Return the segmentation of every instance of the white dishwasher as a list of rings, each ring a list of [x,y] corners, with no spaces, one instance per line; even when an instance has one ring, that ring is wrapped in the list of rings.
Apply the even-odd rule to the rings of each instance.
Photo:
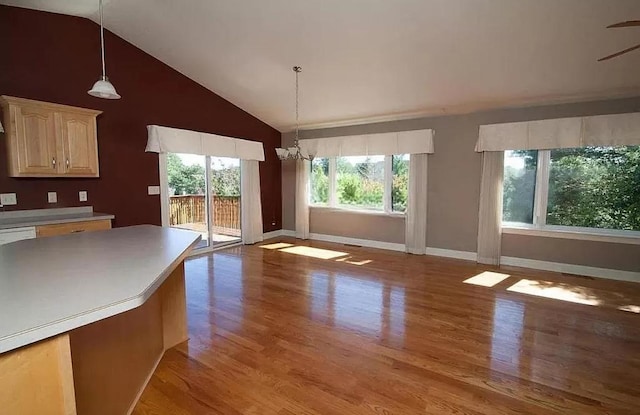
[[[0,245],[1,245],[21,240],[28,239],[36,238],[36,232],[35,227],[22,227],[18,228],[0,229]]]

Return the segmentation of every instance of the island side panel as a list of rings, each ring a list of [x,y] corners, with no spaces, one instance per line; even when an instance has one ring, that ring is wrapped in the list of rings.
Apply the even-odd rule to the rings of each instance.
[[[122,415],[130,412],[164,352],[161,302],[160,293],[156,292],[149,300],[139,307],[118,315],[81,327],[70,332],[70,340],[77,409],[79,415]]]
[[[186,295],[184,269],[184,262],[181,262],[165,281],[160,290],[162,305],[163,333],[163,341],[165,350],[185,341],[188,339],[187,311],[186,310]]]
[[[39,414],[62,415],[76,415],[76,410],[71,356],[68,334],[63,334],[0,355],[0,412],[10,414]]]

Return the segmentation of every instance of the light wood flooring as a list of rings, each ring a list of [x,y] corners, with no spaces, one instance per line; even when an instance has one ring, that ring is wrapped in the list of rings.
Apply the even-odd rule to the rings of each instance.
[[[232,248],[186,261],[189,332],[190,340],[166,352],[136,408],[134,414],[439,414],[640,414],[640,284],[604,280],[508,267],[497,269],[463,261],[283,238],[280,246],[273,240],[258,245]]]

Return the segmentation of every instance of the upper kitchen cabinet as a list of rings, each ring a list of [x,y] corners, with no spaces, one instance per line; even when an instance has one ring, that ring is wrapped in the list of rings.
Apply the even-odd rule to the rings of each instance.
[[[93,110],[6,96],[1,96],[0,101],[3,110],[6,135],[9,176],[14,177],[99,177],[99,170],[96,127],[96,117],[102,112]]]

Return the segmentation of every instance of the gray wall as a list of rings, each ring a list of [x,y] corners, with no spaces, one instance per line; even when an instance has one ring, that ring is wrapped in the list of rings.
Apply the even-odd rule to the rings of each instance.
[[[421,129],[429,128],[435,130],[435,154],[429,156],[428,178],[427,247],[476,252],[477,242],[478,210],[480,187],[481,155],[474,150],[480,125],[505,122],[632,112],[640,112],[640,97],[626,99],[498,110],[468,114],[433,117],[342,127],[301,131],[301,138],[315,138]],[[502,255],[607,268],[635,271],[640,271],[640,245],[629,245],[516,235],[503,235]],[[404,219],[311,208],[310,213],[310,230],[314,233],[335,235],[397,243],[404,243]],[[295,165],[284,161],[282,170],[283,218],[283,229],[295,230]],[[283,146],[289,145],[293,138],[292,134],[284,134],[282,140]]]

